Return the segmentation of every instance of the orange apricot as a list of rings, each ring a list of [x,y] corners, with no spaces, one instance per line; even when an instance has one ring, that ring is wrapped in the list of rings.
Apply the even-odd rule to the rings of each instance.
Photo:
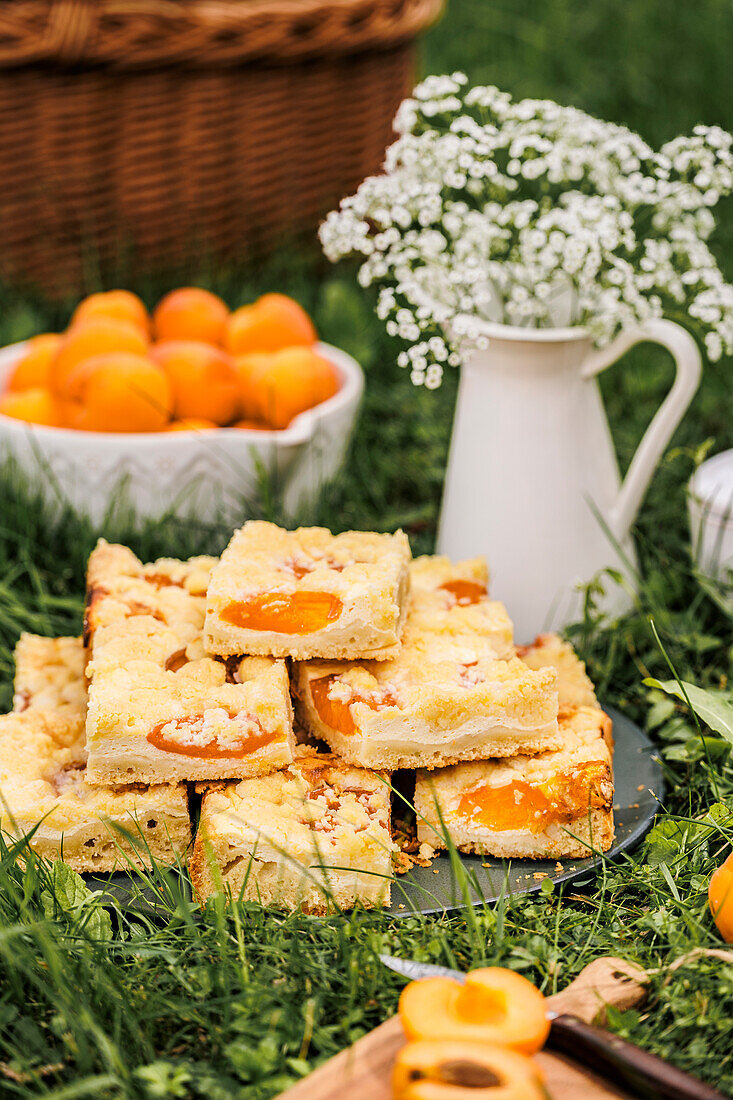
[[[540,1070],[529,1058],[502,1046],[456,1040],[433,1040],[408,1043],[397,1053],[392,1076],[392,1094],[395,1100],[470,1100],[544,1100],[546,1095]]]
[[[238,356],[258,352],[272,352],[294,346],[312,346],[317,338],[315,329],[309,316],[298,303],[284,294],[265,294],[252,304],[243,306],[230,315],[226,328],[225,345],[231,353]]]
[[[195,287],[184,287],[169,292],[158,304],[153,314],[154,335],[157,341],[180,340],[190,340],[219,345],[223,343],[225,329],[229,316],[228,307],[219,297],[204,289]]]
[[[164,370],[170,381],[173,393],[173,414],[176,419],[201,418],[223,425],[233,420],[239,411],[239,390],[236,370],[233,359],[221,349],[199,341],[187,340],[170,340],[153,346],[150,357]]]
[[[202,735],[205,718],[203,714],[198,716],[183,717],[176,719],[166,719],[155,726],[147,734],[147,741],[160,750],[193,758],[205,759],[242,758],[273,742],[277,734],[271,730],[264,730],[256,716],[251,716],[251,724],[257,732],[244,732],[238,741],[220,744],[216,736],[203,743],[179,738],[174,731]]]
[[[489,967],[468,972],[464,984],[450,978],[437,977],[410,983],[402,992],[399,1003],[400,1020],[409,1039],[465,1039],[477,1042],[497,1043],[525,1054],[533,1054],[545,1044],[549,1029],[544,996],[526,978],[506,968]]]
[[[18,391],[8,392],[0,397],[0,413],[9,417],[40,425],[56,427],[61,426],[60,410],[54,397],[46,387],[36,387]]]
[[[267,431],[271,430],[266,424],[252,419],[242,419],[235,422],[231,426],[238,429],[257,431]]]
[[[461,606],[466,606],[477,603],[487,597],[487,587],[483,583],[462,579],[445,581],[439,588],[446,591],[455,603]]]
[[[358,730],[351,709],[353,703],[363,703],[371,709],[375,711],[385,707],[398,705],[398,700],[390,690],[383,688],[365,695],[351,688],[351,697],[344,698],[344,690],[347,686],[344,681],[339,681],[340,692],[333,698],[330,693],[332,685],[338,678],[336,674],[331,674],[312,679],[309,685],[314,709],[324,724],[346,736],[353,735]]]
[[[172,421],[163,429],[167,432],[216,430],[219,426],[213,420],[191,417]]]
[[[92,319],[103,318],[125,322],[139,328],[148,338],[150,331],[150,319],[146,307],[138,296],[127,290],[119,289],[92,294],[81,301],[73,313],[69,328]]]
[[[261,421],[276,429],[286,428],[296,416],[330,398],[338,391],[340,379],[337,369],[328,359],[309,348],[301,347],[289,347],[269,355],[259,354],[237,358],[236,365],[239,381],[242,410],[245,417]]]
[[[602,783],[607,771],[607,764],[597,759],[577,765],[570,774],[557,776],[536,786],[519,777],[499,786],[480,785],[464,792],[459,799],[457,813],[494,831],[525,829],[533,833],[541,832],[553,823],[572,821],[603,805]]]
[[[8,390],[16,391],[39,387],[48,387],[51,364],[63,339],[59,334],[47,333],[31,338],[27,343],[27,347],[25,352],[15,365],[8,380]]]
[[[338,619],[343,608],[340,598],[328,592],[303,590],[293,593],[271,592],[259,594],[244,600],[230,602],[219,614],[222,620],[242,628],[263,631],[301,635],[320,630]]]
[[[709,906],[717,927],[725,942],[733,944],[733,851],[721,866],[715,871],[710,880],[708,894]]]
[[[51,366],[49,373],[51,389],[60,396],[64,398],[69,376],[77,366],[87,360],[111,353],[128,353],[138,356],[146,356],[148,349],[148,340],[139,328],[126,322],[110,318],[99,317],[80,322],[70,329],[62,341]]]
[[[162,430],[169,419],[172,396],[170,383],[164,371],[149,359],[143,356],[125,353],[112,353],[92,358],[80,363],[69,373],[66,386],[66,397],[63,403],[64,417],[68,426],[82,430],[104,432],[149,432]]]

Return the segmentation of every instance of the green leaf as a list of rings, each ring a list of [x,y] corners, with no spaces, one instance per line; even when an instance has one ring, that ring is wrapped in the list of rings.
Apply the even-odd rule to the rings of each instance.
[[[665,818],[651,829],[647,838],[647,861],[651,867],[657,867],[667,863],[681,852],[688,832],[688,826],[671,818]]]
[[[139,1067],[134,1071],[136,1077],[141,1083],[145,1091],[145,1096],[153,1100],[163,1100],[163,1098],[183,1098],[191,1095],[188,1086],[191,1081],[191,1075],[186,1065],[175,1065],[163,1060],[159,1060]]]
[[[673,680],[664,682],[651,678],[644,679],[645,685],[658,689],[689,703],[701,721],[733,744],[733,705],[727,693],[703,689],[693,684],[683,681],[678,682]]]
[[[665,879],[669,873],[666,866],[696,844],[714,837],[733,827],[733,809],[721,801],[712,804],[701,818],[694,820],[665,817],[655,825],[649,833],[646,840],[646,862],[652,867],[659,867]]]
[[[99,901],[98,896],[88,888],[81,877],[63,862],[58,861],[53,864],[48,877],[48,886],[40,892],[45,918],[56,921],[60,915],[66,916],[70,923],[81,926],[91,938],[99,940],[109,940],[112,935],[111,917]]]

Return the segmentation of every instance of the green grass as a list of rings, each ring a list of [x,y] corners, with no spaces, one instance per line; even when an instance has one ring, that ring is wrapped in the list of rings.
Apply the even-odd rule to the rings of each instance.
[[[394,1011],[401,982],[375,959],[380,950],[463,967],[489,961],[519,968],[548,991],[564,986],[592,957],[609,952],[638,961],[654,972],[647,1006],[612,1018],[613,1029],[733,1094],[730,1022],[733,1009],[733,966],[702,955],[672,971],[669,965],[692,951],[722,946],[706,906],[707,879],[732,842],[731,819],[717,808],[708,829],[691,823],[722,801],[733,808],[733,775],[727,748],[717,737],[702,738],[687,709],[643,687],[644,677],[670,678],[651,623],[680,677],[710,688],[727,688],[733,662],[731,621],[693,575],[688,548],[683,487],[706,440],[719,449],[733,445],[730,411],[730,361],[707,368],[701,389],[652,485],[636,529],[644,577],[637,609],[620,623],[604,623],[592,611],[573,633],[604,698],[650,729],[662,750],[669,792],[654,841],[586,882],[466,914],[400,919],[362,912],[327,919],[266,913],[251,904],[229,913],[215,906],[200,917],[173,876],[154,921],[112,905],[110,922],[75,883],[34,864],[23,874],[10,853],[0,851],[0,1096],[268,1098]],[[631,125],[657,142],[701,120],[731,126],[730,50],[733,25],[727,4],[709,0],[690,6],[626,0],[451,0],[448,16],[426,41],[423,64],[430,72],[464,68],[473,79],[494,81],[516,94],[553,96]],[[327,269],[313,257],[283,255],[256,272],[187,272],[223,292],[233,305],[269,288],[290,291],[312,309],[324,338],[356,354],[368,372],[367,393],[348,468],[313,517],[335,528],[405,526],[417,552],[432,548],[456,387],[452,376],[437,395],[416,391],[394,365],[395,349],[373,317],[370,297],[357,290],[351,269]],[[20,630],[74,633],[80,628],[84,563],[96,533],[67,514],[50,523],[38,501],[6,474],[0,483],[0,704],[10,705],[11,651]],[[604,390],[622,467],[672,379],[666,355],[643,347],[604,376]],[[0,294],[0,344],[66,322],[71,302],[54,306],[6,287]],[[129,533],[117,522],[106,533],[129,541],[142,556],[219,550],[225,533],[182,532],[172,525]],[[718,244],[722,261],[733,276],[733,237],[729,206]],[[152,303],[162,286],[154,278],[130,280]]]

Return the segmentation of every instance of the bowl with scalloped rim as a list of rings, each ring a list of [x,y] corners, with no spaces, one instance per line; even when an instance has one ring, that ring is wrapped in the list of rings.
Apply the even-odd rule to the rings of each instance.
[[[0,461],[9,457],[51,504],[68,501],[75,511],[99,525],[115,505],[130,507],[136,521],[174,515],[204,523],[236,524],[248,515],[265,492],[280,503],[284,517],[295,519],[336,475],[344,459],[365,384],[361,368],[350,354],[321,342],[315,348],[335,365],[341,379],[336,395],[299,415],[283,430],[221,428],[216,430],[145,433],[88,432],[30,424],[0,414]],[[26,351],[25,342],[0,348],[0,393],[13,367]]]

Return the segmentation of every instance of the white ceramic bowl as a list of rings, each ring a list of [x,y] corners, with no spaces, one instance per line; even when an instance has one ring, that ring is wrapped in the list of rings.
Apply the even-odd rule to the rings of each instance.
[[[345,352],[324,343],[316,349],[334,363],[341,376],[341,388],[332,398],[296,417],[286,429],[279,431],[232,429],[162,433],[95,433],[33,425],[0,415],[0,459],[10,454],[51,503],[64,499],[98,526],[113,506],[130,506],[137,520],[174,515],[205,523],[220,522],[232,526],[247,515],[265,483],[270,499],[278,499],[285,518],[296,518],[335,474],[343,461],[363,390],[363,373],[358,363]],[[0,349],[0,392],[13,365],[23,354],[26,344],[20,343]]]
[[[733,569],[733,450],[728,450],[717,455],[700,465],[689,484],[688,503],[693,554],[699,569],[707,576],[720,580],[728,580]]]

